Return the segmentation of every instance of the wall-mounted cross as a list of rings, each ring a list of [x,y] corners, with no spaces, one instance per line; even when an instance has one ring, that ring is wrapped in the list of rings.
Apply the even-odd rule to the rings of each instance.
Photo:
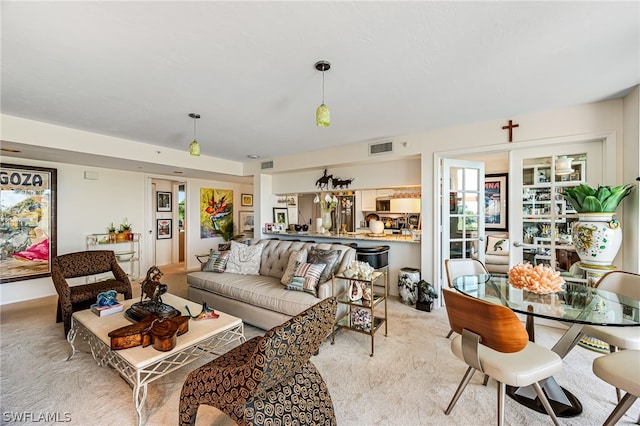
[[[505,130],[508,129],[509,133],[509,142],[512,142],[513,140],[513,133],[512,135],[513,128],[515,128],[519,127],[519,124],[513,124],[512,120],[509,120],[508,125],[501,128]]]

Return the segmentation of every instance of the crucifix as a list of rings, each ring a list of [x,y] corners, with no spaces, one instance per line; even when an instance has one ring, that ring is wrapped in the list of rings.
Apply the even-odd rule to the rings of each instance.
[[[513,133],[512,135],[513,128],[515,128],[519,127],[519,124],[513,124],[511,119],[510,121],[509,119],[508,125],[501,128],[505,130],[508,129],[509,133],[509,142],[512,142],[513,140]]]

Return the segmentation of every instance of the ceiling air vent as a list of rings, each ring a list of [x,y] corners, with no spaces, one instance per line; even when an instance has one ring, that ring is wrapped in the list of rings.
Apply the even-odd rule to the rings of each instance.
[[[273,161],[266,161],[261,163],[261,169],[272,169],[273,167]]]
[[[375,143],[369,144],[369,155],[376,155],[393,152],[393,142],[391,141],[387,141],[389,142]]]

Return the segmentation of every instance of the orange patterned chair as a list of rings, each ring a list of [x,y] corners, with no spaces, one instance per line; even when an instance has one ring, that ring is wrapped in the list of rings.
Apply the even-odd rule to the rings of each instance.
[[[191,372],[185,381],[180,396],[179,425],[195,425],[198,407],[203,404],[215,407],[230,416],[239,425],[279,424],[335,425],[336,421],[333,404],[326,384],[310,359],[333,329],[338,301],[332,297],[323,300],[282,324],[269,330],[263,337],[255,337],[214,360]]]
[[[58,295],[57,322],[64,322],[64,332],[66,337],[71,326],[71,317],[74,312],[89,308],[91,304],[95,303],[99,293],[109,290],[113,290],[123,294],[125,299],[132,299],[132,289],[130,281],[127,275],[118,264],[114,252],[109,250],[95,250],[70,253],[55,257],[52,262],[52,279]],[[96,275],[109,272],[113,273],[113,278],[90,283],[70,286],[66,279]]]

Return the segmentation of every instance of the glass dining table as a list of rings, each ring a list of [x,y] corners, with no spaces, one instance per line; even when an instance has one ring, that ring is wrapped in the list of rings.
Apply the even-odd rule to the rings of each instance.
[[[586,325],[595,325],[615,327],[640,327],[640,301],[618,294],[577,283],[565,283],[560,291],[549,294],[539,294],[511,286],[508,281],[508,275],[498,274],[463,275],[452,280],[453,287],[458,291],[468,296],[508,307],[514,312],[526,315],[526,327],[531,341],[535,341],[534,318],[544,318],[563,322],[569,325],[568,329],[551,349],[563,359],[583,336],[582,328]],[[557,416],[562,417],[574,417],[582,412],[581,402],[570,392],[559,386],[552,376],[542,386]],[[507,386],[507,394],[516,401],[541,413],[546,412],[532,387],[513,388]]]

